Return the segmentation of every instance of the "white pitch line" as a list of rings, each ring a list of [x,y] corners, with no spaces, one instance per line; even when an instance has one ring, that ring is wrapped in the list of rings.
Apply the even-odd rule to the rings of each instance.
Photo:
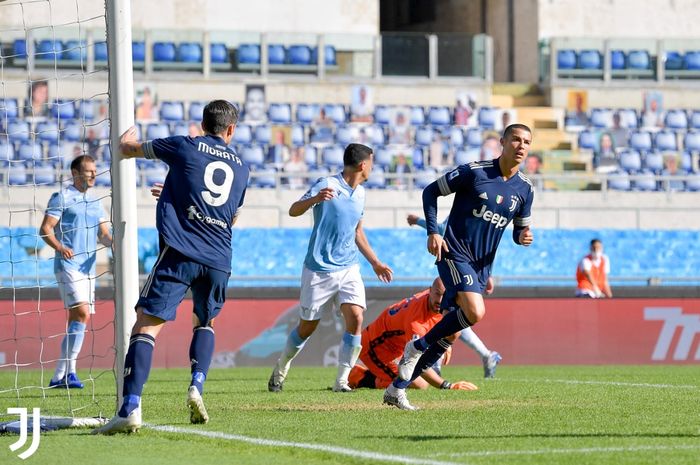
[[[311,450],[377,461],[401,463],[413,465],[466,465],[462,462],[458,463],[432,460],[405,456],[384,454],[376,452],[364,451],[328,445],[293,442],[251,437],[235,434],[178,427],[163,425],[164,426],[145,424],[144,426],[155,431],[196,435],[214,439],[221,439],[271,447],[285,447]]]
[[[530,379],[526,378],[522,379],[516,378],[503,378],[498,381],[508,381],[534,383],[536,382],[551,383],[574,384],[603,385],[617,386],[634,387],[661,388],[692,389],[698,389],[698,386],[694,385],[655,384],[647,383],[634,383],[610,381],[591,381],[577,380],[555,379]]]
[[[434,454],[452,457],[474,457],[497,456],[522,455],[536,455],[559,454],[585,454],[619,452],[654,451],[694,450],[700,449],[700,445],[678,445],[674,446],[640,446],[618,447],[585,448],[557,449],[523,450],[480,451],[459,453],[440,453]]]

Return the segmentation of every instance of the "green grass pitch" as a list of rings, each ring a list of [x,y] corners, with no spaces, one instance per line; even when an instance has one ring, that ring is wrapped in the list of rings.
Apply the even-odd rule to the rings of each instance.
[[[283,393],[267,393],[266,384],[270,368],[215,369],[209,374],[204,397],[211,419],[207,425],[190,425],[185,402],[189,373],[186,369],[153,370],[143,396],[144,428],[136,434],[107,437],[92,436],[85,428],[42,433],[40,449],[24,463],[59,465],[107,464],[366,464],[399,463],[435,465],[442,464],[700,464],[700,370],[698,366],[607,366],[531,367],[502,365],[495,380],[482,380],[480,367],[445,367],[445,375],[450,380],[467,379],[481,387],[475,392],[429,390],[409,392],[409,399],[422,410],[408,413],[382,404],[382,390],[363,390],[345,394],[330,392],[335,369],[293,367]],[[90,404],[92,383],[83,391],[6,390],[15,384],[15,373],[0,372],[0,415],[10,407],[42,407],[42,412],[64,413],[67,406],[88,405],[76,415],[113,414],[114,400],[113,376],[110,371],[94,382],[96,404]],[[17,440],[17,435],[0,435],[0,464],[23,463],[8,446]],[[22,385],[38,384],[38,374],[29,372],[19,380]]]

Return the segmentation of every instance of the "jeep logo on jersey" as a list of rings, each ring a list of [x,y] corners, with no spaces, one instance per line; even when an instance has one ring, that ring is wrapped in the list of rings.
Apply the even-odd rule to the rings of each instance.
[[[483,220],[489,223],[494,224],[497,228],[501,228],[505,227],[508,222],[508,218],[504,217],[499,214],[487,209],[486,205],[482,205],[480,212],[475,209],[473,211],[473,215],[478,218],[482,218]]]

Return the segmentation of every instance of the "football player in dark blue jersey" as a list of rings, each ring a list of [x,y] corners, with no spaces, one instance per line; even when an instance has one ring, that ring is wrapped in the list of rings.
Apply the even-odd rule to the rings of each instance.
[[[503,148],[501,155],[496,159],[461,165],[427,186],[423,192],[423,204],[428,236],[427,249],[436,259],[437,268],[447,290],[441,303],[443,310],[451,310],[422,338],[407,343],[399,368],[399,375],[384,393],[384,402],[406,410],[415,410],[406,397],[405,390],[420,373],[438,360],[451,344],[446,337],[473,325],[482,319],[485,313],[483,296],[499,243],[507,225],[513,221],[513,239],[517,244],[528,246],[534,241],[530,227],[530,212],[533,200],[533,185],[518,168],[528,155],[532,140],[532,132],[526,125],[514,124],[506,128],[500,141]],[[444,237],[440,233],[437,221],[437,198],[455,193]]]
[[[156,222],[163,246],[136,305],[137,319],[133,328],[124,370],[123,403],[117,415],[92,433],[103,434],[137,431],[141,426],[141,394],[149,373],[156,338],[166,321],[174,320],[177,308],[189,288],[192,292],[195,325],[190,350],[192,377],[187,399],[191,423],[207,423],[208,417],[201,395],[214,350],[214,334],[212,323],[224,304],[227,285],[231,270],[231,229],[243,204],[250,170],[228,145],[232,139],[238,119],[238,109],[225,100],[214,100],[204,107],[202,125],[204,136],[175,136],[141,143],[137,140],[135,128],[130,128],[121,137],[120,150],[126,158],[141,157],[163,160],[170,168],[158,201]]]

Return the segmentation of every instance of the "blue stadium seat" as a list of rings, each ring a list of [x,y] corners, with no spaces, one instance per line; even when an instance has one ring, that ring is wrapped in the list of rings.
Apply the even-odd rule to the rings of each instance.
[[[478,123],[479,127],[486,129],[494,129],[496,125],[500,118],[501,112],[498,108],[492,107],[481,107],[478,111]]]
[[[665,62],[664,66],[666,70],[679,70],[683,69],[684,65],[684,58],[682,54],[676,51],[665,51]]]
[[[424,149],[418,146],[414,146],[411,156],[413,167],[417,169],[423,169],[425,162],[425,156]]]
[[[429,126],[421,126],[416,129],[415,136],[415,144],[419,146],[428,146],[432,143],[433,135],[434,134],[433,129]]]
[[[576,69],[577,59],[576,52],[569,49],[557,50],[557,65],[558,69]]]
[[[693,164],[692,153],[688,152],[689,151],[685,151],[681,153],[681,157],[680,168],[685,171],[688,172],[692,172],[694,171]]]
[[[378,124],[374,124],[369,126],[365,127],[365,131],[369,137],[370,143],[376,146],[383,146],[386,142],[386,135],[382,126]]]
[[[374,152],[374,163],[379,166],[387,168],[392,164],[393,158],[393,153],[388,149],[384,147],[377,147]]]
[[[392,123],[391,118],[391,112],[388,106],[382,105],[376,105],[374,115],[374,120],[375,124],[388,125]]]
[[[432,168],[427,168],[416,171],[414,182],[415,187],[419,189],[423,189],[433,182],[437,179],[437,172]]]
[[[56,179],[56,172],[53,166],[49,164],[36,164],[33,168],[33,183],[36,185],[51,185],[55,183]]]
[[[181,122],[176,122],[172,124],[172,128],[171,129],[170,134],[174,136],[189,136],[189,123],[186,121],[179,121]]]
[[[483,133],[481,129],[471,128],[466,130],[466,138],[465,142],[468,147],[480,147],[483,141]]]
[[[262,167],[264,163],[265,155],[264,151],[261,145],[245,145],[240,152],[241,159],[248,165],[252,167]]]
[[[464,145],[465,140],[464,133],[460,127],[456,126],[452,126],[449,130],[449,142],[452,147],[460,147]]]
[[[319,111],[319,107],[317,104],[303,103],[298,103],[296,110],[296,119],[298,123],[308,124],[312,123],[317,116]]]
[[[664,167],[663,162],[663,154],[658,151],[652,151],[645,154],[644,159],[644,168],[658,174],[662,171]]]
[[[325,45],[325,51],[324,56],[326,65],[333,66],[337,65],[336,54],[336,48],[330,45]],[[318,63],[318,52],[317,47],[313,47],[311,51],[311,63]]]
[[[292,124],[290,129],[291,133],[291,141],[293,146],[298,147],[304,145],[306,142],[305,133],[303,125],[297,124]]]
[[[194,101],[189,103],[188,116],[190,121],[201,122],[203,117],[203,110],[206,104],[204,102]]]
[[[12,98],[6,98],[4,99],[0,99],[0,122],[4,124],[5,121],[11,120],[15,119],[19,117],[19,112],[17,100]]]
[[[161,120],[166,121],[181,121],[185,119],[184,106],[183,102],[167,101],[163,101],[160,106],[160,116]]]
[[[685,110],[676,109],[672,109],[667,112],[665,116],[665,127],[670,129],[679,130],[684,130],[688,129],[688,116]]]
[[[268,110],[268,118],[272,123],[283,124],[289,124],[292,122],[292,118],[291,105],[287,103],[270,103]]]
[[[43,157],[43,148],[41,143],[37,142],[27,141],[19,145],[17,155],[19,160],[29,161],[36,160],[41,160]]]
[[[172,42],[155,42],[153,45],[153,62],[172,62],[176,61],[177,52],[176,51],[176,45]]]
[[[38,123],[35,129],[37,140],[45,142],[54,142],[58,141],[59,137],[59,130],[58,123],[54,121],[46,121],[41,123]]]
[[[15,58],[27,58],[27,53],[26,40],[24,39],[14,39],[13,44],[12,53]]]
[[[46,60],[59,60],[62,58],[63,50],[63,45],[60,40],[48,39],[41,39],[36,45],[35,51],[35,55],[37,59]]]
[[[87,53],[86,42],[83,40],[67,40],[64,45],[64,48],[62,56],[62,60],[81,61],[85,61],[87,58]]]
[[[146,139],[150,140],[169,137],[171,135],[169,127],[166,123],[160,122],[162,123],[151,123],[147,125],[146,134]]]
[[[643,191],[656,191],[658,188],[654,173],[648,170],[644,170],[638,174],[637,174],[632,186],[634,190]]]
[[[582,149],[597,150],[598,146],[598,137],[596,133],[587,129],[580,132],[578,138],[578,147]]]
[[[78,104],[77,113],[78,117],[84,120],[89,122],[94,120],[95,116],[95,101],[91,100],[81,100]]]
[[[256,143],[263,145],[269,145],[272,141],[272,132],[271,127],[267,124],[261,124],[257,126],[256,125],[254,134]]]
[[[481,160],[480,159],[480,149],[475,147],[460,149],[455,152],[454,159],[454,164],[457,166]]]
[[[648,151],[652,149],[652,137],[650,132],[644,131],[634,131],[630,133],[629,142],[629,146],[634,149],[640,151]]]
[[[217,64],[224,63],[228,63],[229,59],[227,47],[225,43],[210,43],[210,57],[211,63]]]
[[[684,149],[688,151],[700,152],[700,131],[691,130],[685,135],[684,140]]]
[[[633,50],[628,53],[627,61],[627,65],[628,69],[643,70],[650,69],[651,65],[651,59],[649,53],[645,50]]]
[[[618,172],[611,173],[608,178],[608,186],[610,189],[617,190],[625,191],[630,190],[631,185],[628,173],[623,171],[616,171]]]
[[[10,142],[25,142],[29,140],[30,136],[30,127],[28,122],[20,120],[8,122],[6,130]]]
[[[240,44],[237,50],[236,57],[237,55],[237,62],[240,64],[260,64],[260,46],[257,44]]]
[[[75,106],[75,101],[71,100],[59,99],[54,102],[51,106],[50,111],[53,118],[62,119],[71,119],[75,118],[77,113]]]
[[[14,146],[5,140],[0,139],[0,162],[4,161],[13,160],[15,159],[15,153]]]
[[[385,176],[385,172],[383,168],[379,166],[374,166],[367,180],[364,184],[365,187],[371,189],[382,189],[387,187],[387,181]]]
[[[613,111],[608,108],[592,108],[590,115],[590,125],[596,128],[611,128],[613,125]]]
[[[620,167],[624,170],[630,173],[634,173],[641,170],[642,162],[640,153],[636,150],[627,149],[622,151],[619,155],[619,159]]]
[[[304,153],[304,160],[307,165],[309,169],[314,169],[319,165],[318,152],[317,148],[311,145],[307,145],[303,147]]]
[[[240,144],[247,144],[251,143],[253,139],[252,130],[250,126],[246,124],[240,124],[236,126],[233,137],[233,143]]]
[[[252,186],[260,188],[273,188],[277,186],[277,176],[276,178],[277,171],[274,167],[267,166],[251,171],[251,177],[250,181]]]
[[[412,106],[410,110],[410,124],[414,126],[419,126],[425,124],[425,115],[423,107],[419,106]]]
[[[286,51],[284,46],[279,44],[268,44],[268,63],[275,65],[281,65],[285,63],[286,59]]]
[[[654,144],[657,150],[666,151],[675,151],[678,149],[677,144],[677,140],[676,135],[673,131],[665,130],[661,130],[655,134],[654,139]]]
[[[624,51],[620,50],[611,50],[611,70],[622,70],[626,68],[626,55]]]
[[[343,166],[343,159],[344,149],[338,145],[332,145],[324,148],[322,152],[321,165],[330,168],[339,168]]]
[[[336,130],[335,138],[336,142],[342,146],[346,146],[351,143],[356,141],[356,134],[352,127],[345,125],[340,125]]]
[[[132,61],[137,62],[141,62],[145,61],[145,42],[141,41],[132,41]],[[165,50],[170,47],[164,46],[166,47],[159,47],[160,50]],[[173,54],[174,52],[174,44],[170,44],[173,48]],[[168,60],[162,60],[165,61],[170,61]],[[155,46],[154,51],[155,53]]]
[[[108,48],[106,42],[102,41],[103,42],[96,42],[94,45],[94,57],[95,61],[99,62],[103,62],[108,60]],[[133,43],[132,46],[133,49]]]
[[[158,163],[154,166],[146,169],[144,173],[145,179],[145,185],[150,187],[157,183],[163,183],[167,175],[168,171],[167,165],[163,163]]]
[[[428,124],[435,126],[447,126],[451,124],[452,117],[449,109],[445,106],[431,106],[428,111]]]
[[[637,129],[639,126],[639,117],[636,110],[628,108],[626,109],[619,109],[618,112],[620,116],[621,122],[621,126],[630,129]]]
[[[193,42],[180,42],[177,47],[177,61],[187,63],[202,63],[202,48],[201,44]]]
[[[684,61],[684,65],[685,69],[692,70],[700,70],[700,51],[689,51],[685,53]]]
[[[296,65],[310,65],[312,62],[311,58],[312,56],[311,47],[304,45],[291,45],[288,50],[288,58],[289,64]]]
[[[593,70],[597,70],[602,69],[602,54],[597,50],[587,49],[579,51],[578,60],[578,68],[583,69]]]
[[[700,174],[696,174],[692,176],[686,181],[686,188],[687,190],[692,192],[696,192],[700,191]]]
[[[340,104],[327,104],[323,106],[327,117],[332,120],[336,124],[344,124],[347,120],[347,115],[344,106]]]
[[[26,185],[28,181],[27,169],[24,164],[18,163],[12,163],[8,166],[7,173],[7,185]]]

